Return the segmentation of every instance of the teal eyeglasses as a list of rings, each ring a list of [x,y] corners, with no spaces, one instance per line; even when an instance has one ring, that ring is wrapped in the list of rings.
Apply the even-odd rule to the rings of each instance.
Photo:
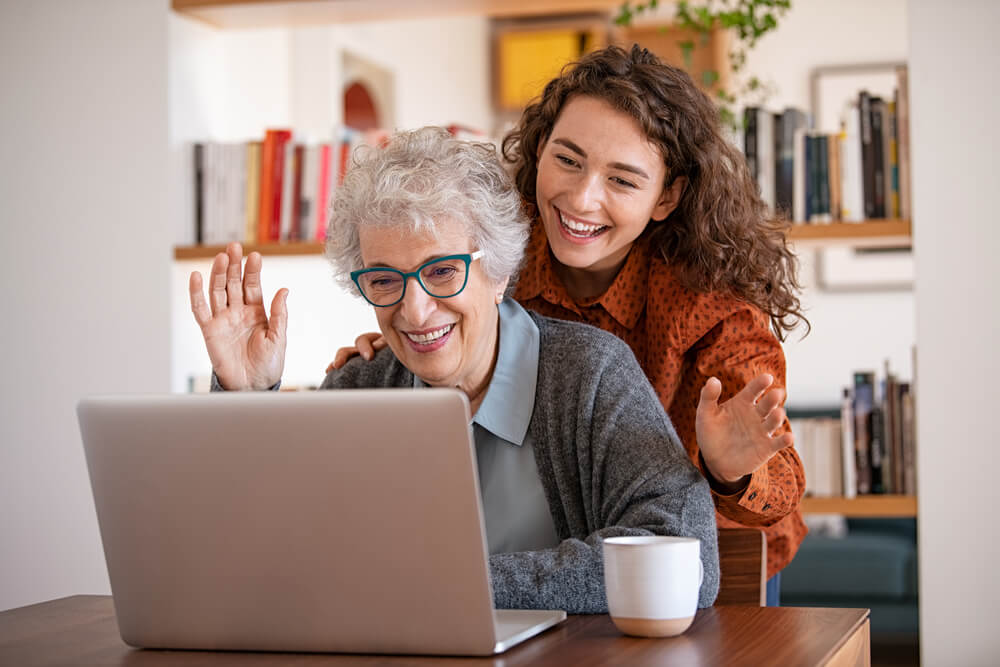
[[[357,270],[350,273],[350,277],[366,300],[372,305],[378,307],[387,307],[397,304],[404,298],[407,283],[411,277],[415,278],[425,292],[434,298],[447,298],[455,296],[462,292],[466,286],[471,262],[482,257],[484,253],[480,250],[470,254],[454,254],[429,261],[409,273],[386,267],[376,267]]]

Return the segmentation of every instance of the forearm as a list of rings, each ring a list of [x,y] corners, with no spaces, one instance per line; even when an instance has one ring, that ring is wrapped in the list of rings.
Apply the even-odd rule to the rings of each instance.
[[[661,496],[630,504],[616,524],[597,530],[583,539],[570,538],[562,541],[558,547],[539,551],[497,554],[489,557],[495,604],[499,608],[562,609],[570,613],[607,613],[607,603],[604,590],[602,538],[624,535],[672,535],[698,538],[700,542],[704,576],[699,595],[699,607],[712,606],[718,592],[719,578],[717,539],[711,501],[703,480],[683,491],[681,498]],[[637,489],[636,497],[646,497],[649,487]]]

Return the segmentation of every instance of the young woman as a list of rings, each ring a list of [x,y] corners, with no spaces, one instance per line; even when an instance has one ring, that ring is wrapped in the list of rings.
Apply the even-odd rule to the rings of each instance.
[[[710,482],[720,527],[753,526],[765,530],[768,547],[768,604],[778,604],[779,571],[791,560],[806,532],[798,507],[804,488],[804,473],[783,414],[770,447],[758,447],[748,438],[710,439],[722,446],[711,446],[697,415],[730,409],[733,396],[758,398],[779,392],[784,399],[785,363],[780,341],[803,318],[797,296],[796,261],[785,241],[787,223],[769,214],[742,156],[722,135],[715,106],[683,71],[666,64],[636,45],[629,52],[613,46],[587,55],[552,81],[503,142],[503,155],[513,168],[516,184],[534,220],[528,253],[514,297],[526,307],[549,316],[588,323],[614,333],[629,344],[673,422],[690,458]],[[372,339],[362,337],[356,342],[363,357],[372,357]]]

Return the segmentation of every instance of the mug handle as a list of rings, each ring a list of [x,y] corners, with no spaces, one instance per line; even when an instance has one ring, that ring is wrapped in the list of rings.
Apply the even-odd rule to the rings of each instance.
[[[704,576],[704,567],[703,562],[699,556],[698,560],[699,566],[699,590],[703,582]]]

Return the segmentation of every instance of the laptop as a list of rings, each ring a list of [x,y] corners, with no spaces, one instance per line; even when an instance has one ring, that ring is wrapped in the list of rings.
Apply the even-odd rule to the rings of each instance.
[[[455,655],[496,654],[566,619],[564,611],[494,610],[468,400],[452,389],[378,389],[304,392],[259,392],[86,398],[78,404],[78,416],[120,632],[123,640],[134,647],[191,649]]]

